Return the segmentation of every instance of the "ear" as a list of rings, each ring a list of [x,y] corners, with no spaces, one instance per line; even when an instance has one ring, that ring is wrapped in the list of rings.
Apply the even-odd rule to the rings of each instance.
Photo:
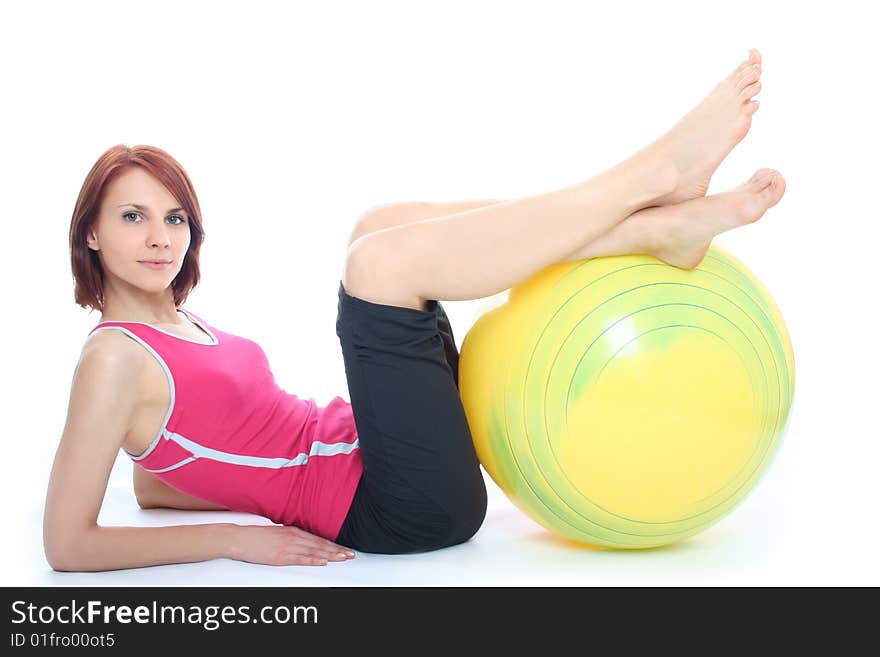
[[[90,230],[87,236],[86,241],[88,248],[89,248],[95,251],[99,251],[100,249],[98,245],[98,241],[96,236],[94,230]]]

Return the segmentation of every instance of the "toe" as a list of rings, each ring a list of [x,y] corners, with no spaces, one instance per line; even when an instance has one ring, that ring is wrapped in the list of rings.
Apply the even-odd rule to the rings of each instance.
[[[759,65],[752,65],[745,69],[739,76],[737,80],[736,89],[738,93],[742,91],[747,86],[759,80],[761,73],[761,69]]]
[[[767,168],[759,168],[753,175],[748,182],[755,182],[765,177],[766,175],[774,172],[774,170]]]
[[[760,100],[751,100],[744,106],[743,111],[747,117],[751,117],[757,110],[759,106]]]
[[[775,171],[769,186],[761,193],[765,194],[769,202],[768,207],[774,206],[782,197],[785,191],[786,186],[786,182],[781,173]]]
[[[762,199],[765,209],[771,207],[777,203],[784,192],[785,184],[784,178],[778,171],[770,169],[771,170],[761,170],[767,172],[755,179],[753,185],[758,188],[758,195]]]
[[[738,65],[736,69],[733,71],[729,77],[729,79],[735,81],[739,79],[746,68],[752,65],[750,61],[746,60]]]
[[[757,94],[761,90],[762,86],[761,81],[756,81],[753,83],[748,85],[741,90],[738,96],[741,101],[745,101],[750,99]]]
[[[738,65],[731,75],[731,79],[737,79],[742,72],[747,68],[756,64],[760,66],[762,60],[759,52],[755,48],[749,50],[749,57]]]

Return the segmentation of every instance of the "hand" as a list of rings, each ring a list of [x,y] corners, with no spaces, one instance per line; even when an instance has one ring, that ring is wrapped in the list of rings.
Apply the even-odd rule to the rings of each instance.
[[[325,565],[330,561],[346,561],[354,557],[354,552],[342,546],[293,526],[261,525],[243,525],[231,524],[230,556],[234,559],[247,562],[271,565]]]

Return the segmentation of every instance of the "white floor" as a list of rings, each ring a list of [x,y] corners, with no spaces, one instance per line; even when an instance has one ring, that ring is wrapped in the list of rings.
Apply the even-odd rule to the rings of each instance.
[[[486,474],[491,506],[482,529],[468,544],[420,555],[390,556],[359,553],[353,561],[320,567],[272,567],[221,559],[204,562],[92,573],[62,573],[53,571],[45,560],[40,539],[43,500],[35,496],[24,499],[7,520],[16,531],[4,532],[1,576],[3,585],[62,586],[495,586],[620,586],[878,585],[879,580],[874,551],[859,526],[845,526],[867,499],[857,499],[831,523],[820,506],[834,500],[823,494],[823,486],[811,485],[812,468],[800,466],[804,441],[790,440],[762,481],[742,505],[714,527],[676,546],[644,551],[598,551],[557,539],[514,507]],[[129,484],[131,463],[121,457],[116,463],[99,521],[103,525],[158,525],[211,522],[235,522],[243,524],[268,524],[262,517],[236,513],[138,509]],[[797,412],[791,431],[798,431]]]

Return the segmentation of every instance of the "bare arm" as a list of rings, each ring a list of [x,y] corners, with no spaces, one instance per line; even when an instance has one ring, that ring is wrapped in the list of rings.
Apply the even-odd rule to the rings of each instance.
[[[227,507],[183,493],[161,481],[155,476],[133,462],[133,485],[139,506],[144,509],[157,508],[169,508],[189,510],[228,510]]]
[[[122,333],[106,331],[97,334],[88,341],[75,371],[66,423],[53,465],[46,500],[43,529],[45,554],[51,566],[57,570],[93,571],[206,560],[226,555],[230,548],[229,541],[237,525],[227,523],[150,528],[98,526],[97,520],[109,477],[124,436],[129,429],[137,399],[136,381],[143,362],[142,348]]]
[[[45,507],[43,529],[45,554],[53,569],[63,571],[96,571],[201,561],[222,557],[255,563],[275,565],[322,565],[351,558],[340,545],[297,527],[289,526],[220,523],[150,527],[101,527],[97,520],[111,470],[133,418],[139,394],[137,383],[146,355],[138,344],[120,332],[102,331],[89,338],[74,374],[67,419],[51,472]]]
[[[93,527],[80,535],[81,543],[77,552],[68,555],[68,559],[54,560],[50,563],[54,570],[86,572],[132,568],[165,564],[195,562],[231,556],[229,542],[237,525],[230,523],[212,523],[208,524],[179,525],[160,527]]]

